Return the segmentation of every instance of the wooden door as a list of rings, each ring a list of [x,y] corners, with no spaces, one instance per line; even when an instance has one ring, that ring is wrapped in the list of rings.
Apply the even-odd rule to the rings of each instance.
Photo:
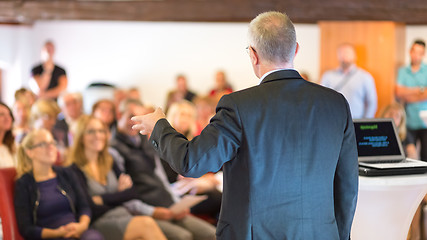
[[[386,106],[394,100],[394,91],[398,68],[403,65],[404,61],[405,47],[405,28],[404,24],[386,21],[323,21],[319,23],[321,35],[320,52],[320,73],[323,74],[326,70],[335,69],[338,65],[336,50],[339,45],[343,43],[349,43],[355,46],[357,57],[356,64],[370,73],[375,80],[378,98],[378,105],[377,114]]]

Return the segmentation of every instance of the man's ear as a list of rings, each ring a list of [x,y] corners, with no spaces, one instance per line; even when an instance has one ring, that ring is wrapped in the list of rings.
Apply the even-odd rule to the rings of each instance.
[[[297,41],[296,43],[296,47],[294,56],[296,56],[299,51],[299,45]]]
[[[259,64],[259,57],[256,51],[251,47],[250,48],[250,56],[251,62],[254,66]]]

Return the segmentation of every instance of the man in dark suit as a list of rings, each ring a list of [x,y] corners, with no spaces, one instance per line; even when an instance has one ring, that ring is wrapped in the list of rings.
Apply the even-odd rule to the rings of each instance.
[[[287,15],[277,12],[269,12],[258,15],[249,25],[249,55],[255,74],[261,79],[261,83],[257,86],[226,95],[218,103],[216,114],[200,136],[188,141],[170,126],[160,108],[151,114],[132,118],[136,123],[133,128],[144,134],[151,134],[149,141],[159,153],[161,158],[167,161],[176,171],[185,176],[198,177],[209,171],[216,172],[223,166],[224,181],[222,210],[217,228],[217,238],[229,240],[256,239],[329,239],[349,239],[352,222],[355,210],[358,190],[358,169],[356,145],[352,120],[348,104],[344,97],[335,91],[304,80],[293,68],[293,60],[298,49],[294,27]]]

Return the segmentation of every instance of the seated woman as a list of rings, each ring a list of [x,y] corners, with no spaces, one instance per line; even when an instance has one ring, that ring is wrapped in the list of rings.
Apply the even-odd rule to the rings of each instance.
[[[8,106],[0,101],[0,168],[12,167],[16,167],[16,162],[15,151],[16,153],[15,144],[15,139],[12,131],[14,118],[13,117],[12,112]]]
[[[399,137],[402,143],[406,157],[414,159],[418,159],[418,155],[414,140],[412,136],[408,135],[406,124],[406,113],[404,107],[400,103],[394,102],[385,107],[380,116],[384,118],[392,118],[397,128]]]
[[[101,99],[94,104],[92,108],[92,115],[99,119],[105,124],[109,127],[110,130],[115,130],[117,121],[116,118],[116,113],[115,106],[114,102],[108,99]]]
[[[152,218],[147,216],[133,216],[124,206],[125,203],[135,198],[132,189],[132,182],[129,176],[124,174],[117,176],[118,171],[117,168],[113,168],[113,160],[111,156],[108,152],[108,146],[107,127],[97,118],[90,116],[82,116],[75,126],[74,139],[74,143],[69,155],[69,162],[73,163],[72,168],[77,175],[79,184],[85,191],[86,197],[90,204],[93,214],[93,227],[102,233],[106,240],[129,239],[147,239],[159,240],[166,239],[160,229]]]
[[[19,231],[25,239],[88,239],[94,240],[103,239],[101,235],[96,231],[88,228],[90,221],[91,212],[88,204],[80,188],[75,185],[76,179],[71,170],[53,166],[57,155],[57,150],[51,133],[44,129],[38,129],[30,132],[23,140],[18,152],[17,178],[15,189],[15,197],[14,202],[16,215]]]

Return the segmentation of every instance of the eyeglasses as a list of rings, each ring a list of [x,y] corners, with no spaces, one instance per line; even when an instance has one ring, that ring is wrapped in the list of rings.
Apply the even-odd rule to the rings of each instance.
[[[32,149],[41,147],[42,148],[46,148],[50,146],[55,146],[55,147],[57,146],[57,142],[55,141],[48,142],[44,141],[37,144],[34,144],[34,145],[28,148]]]
[[[252,49],[252,51],[256,53],[256,51],[252,46],[248,46],[247,45],[246,50],[248,54],[250,53],[250,49]]]
[[[85,131],[86,134],[91,135],[95,135],[96,133],[105,134],[108,132],[104,129],[89,129]]]

